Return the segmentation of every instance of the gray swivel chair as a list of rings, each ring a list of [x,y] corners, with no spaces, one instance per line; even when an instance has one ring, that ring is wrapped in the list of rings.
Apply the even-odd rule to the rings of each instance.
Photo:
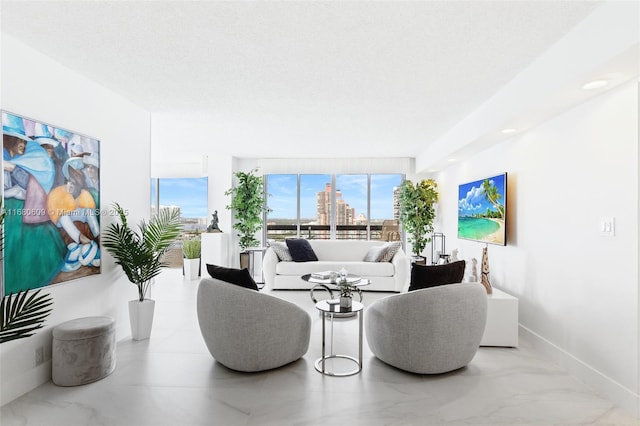
[[[487,303],[487,294],[484,287],[478,283],[460,283],[427,288],[389,296],[379,300],[370,305],[365,312],[365,332],[368,344],[374,355],[385,363],[406,371],[422,374],[438,374],[458,369],[467,365],[475,355],[483,335],[486,321]]]
[[[245,288],[216,279],[205,277],[200,281],[197,297],[197,314],[201,332],[208,349],[215,360],[230,369],[246,372],[256,372],[276,368],[292,362],[302,357],[308,350],[310,335],[311,319],[306,311],[292,303],[268,294]]]

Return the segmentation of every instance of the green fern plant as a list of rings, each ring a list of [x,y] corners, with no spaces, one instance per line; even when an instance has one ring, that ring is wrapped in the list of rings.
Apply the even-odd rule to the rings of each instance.
[[[119,222],[109,224],[102,236],[102,245],[114,256],[116,264],[120,265],[131,283],[137,285],[139,301],[143,301],[148,291],[152,279],[160,273],[162,268],[169,265],[161,260],[163,256],[180,233],[182,229],[180,221],[180,213],[178,209],[161,209],[158,214],[150,219],[148,223],[143,220],[138,224],[138,233],[130,227],[127,221],[127,213],[118,203],[114,203],[114,208],[119,218]]]
[[[51,296],[47,294],[40,295],[40,290],[33,292],[23,290],[15,294],[11,294],[4,296],[0,305],[0,343],[4,343],[12,340],[29,337],[35,334],[35,331],[43,327],[43,324],[46,318],[50,313],[53,302]]]

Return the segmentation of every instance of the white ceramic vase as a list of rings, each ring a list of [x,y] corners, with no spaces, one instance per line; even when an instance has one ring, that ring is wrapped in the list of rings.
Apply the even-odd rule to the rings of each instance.
[[[200,262],[200,258],[192,259],[187,259],[183,259],[184,275],[186,279],[191,280],[197,280],[199,276]]]
[[[155,304],[155,300],[149,299],[142,300],[144,301],[134,300],[129,301],[129,311],[131,331],[133,340],[144,340],[150,337],[152,327]]]

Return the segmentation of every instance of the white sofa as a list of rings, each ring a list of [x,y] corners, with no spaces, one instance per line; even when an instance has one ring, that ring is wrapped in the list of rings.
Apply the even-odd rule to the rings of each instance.
[[[338,271],[343,267],[351,274],[357,275],[370,280],[371,284],[361,289],[368,291],[379,291],[400,292],[408,290],[410,275],[410,261],[401,247],[390,262],[364,262],[365,256],[371,247],[387,244],[383,241],[349,240],[309,240],[310,244],[319,260],[307,262],[280,261],[272,247],[268,248],[263,259],[263,268],[265,287],[271,289],[310,289],[314,284],[301,279],[302,275],[323,271]]]

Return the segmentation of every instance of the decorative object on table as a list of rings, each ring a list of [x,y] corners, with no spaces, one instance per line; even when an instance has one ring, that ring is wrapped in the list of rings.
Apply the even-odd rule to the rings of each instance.
[[[190,280],[196,280],[200,274],[201,241],[199,236],[190,238],[183,241],[183,271],[186,278]]]
[[[352,293],[354,289],[352,285],[347,282],[346,276],[341,273],[339,278],[339,282],[338,284],[340,292],[340,308],[351,309],[352,305]]]
[[[207,230],[208,233],[218,233],[222,232],[220,229],[218,224],[219,220],[218,216],[218,212],[216,209],[212,215],[211,223],[208,225]]]
[[[9,112],[2,111],[4,166],[3,196],[7,215],[4,222],[5,252],[3,295],[14,294],[20,291],[39,288],[101,273],[100,262],[100,215],[95,212],[100,211],[99,164],[100,143],[98,139],[78,134]]]
[[[431,265],[427,266],[417,265],[412,265],[410,283],[408,291],[412,291],[442,285],[459,283],[463,281],[466,263],[463,259],[457,262],[440,265]]]
[[[481,276],[481,283],[485,288],[488,294],[492,294],[492,289],[489,278],[489,273],[488,252],[488,248],[484,246],[482,253]]]
[[[128,278],[138,289],[138,299],[129,301],[129,311],[133,340],[142,340],[150,338],[155,301],[145,298],[152,281],[166,265],[161,259],[181,232],[180,211],[174,208],[163,208],[147,222],[143,220],[138,224],[139,232],[133,231],[127,221],[127,213],[118,203],[114,203],[114,208],[120,221],[108,225],[103,235],[103,246],[114,256],[116,264],[120,265]]]
[[[238,231],[239,245],[242,251],[240,254],[240,267],[249,269],[250,256],[249,252],[244,251],[250,247],[255,247],[260,245],[260,241],[256,239],[255,235],[262,227],[262,221],[263,213],[269,210],[265,207],[265,196],[262,178],[254,174],[259,170],[256,168],[248,172],[236,172],[237,184],[236,186],[226,191],[224,195],[230,195],[232,198],[231,203],[225,207],[233,211],[235,222],[232,227]]]
[[[438,195],[436,182],[431,179],[423,180],[414,185],[412,181],[408,180],[404,181],[400,188],[399,196],[400,204],[400,219],[403,226],[408,235],[408,240],[412,245],[414,256],[420,256],[427,243],[431,241],[430,235],[433,231],[433,222],[435,218],[435,205]]]
[[[440,264],[441,255],[445,254],[446,252],[445,235],[442,233],[433,233],[431,239],[432,244],[431,245],[432,252],[431,253],[431,264]]]
[[[453,249],[450,258],[450,262],[454,262],[460,260],[462,260],[458,258],[458,249]]]
[[[477,264],[477,260],[476,258],[472,258],[471,261],[472,264],[471,269],[470,281],[473,282],[478,282]]]
[[[459,185],[458,207],[458,238],[502,245],[506,245],[507,235],[506,237],[507,173]]]

